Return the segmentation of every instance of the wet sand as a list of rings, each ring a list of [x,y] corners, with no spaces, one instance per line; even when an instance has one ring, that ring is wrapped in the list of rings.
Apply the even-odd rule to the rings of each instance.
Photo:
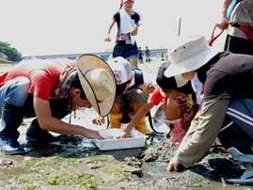
[[[102,152],[97,149],[91,140],[78,136],[60,138],[59,141],[51,144],[27,144],[25,137],[25,131],[31,120],[25,120],[23,124],[20,128],[20,136],[19,140],[28,152],[25,156],[5,156],[0,153],[0,189],[25,189],[29,190],[42,189],[129,189],[217,189],[250,189],[250,186],[240,186],[226,183],[224,179],[240,175],[242,172],[232,160],[228,154],[219,149],[212,148],[206,157],[188,170],[177,173],[166,171],[167,164],[175,152],[175,148],[171,146],[169,139],[160,135],[154,135],[147,140],[147,145],[143,148]],[[76,118],[72,118],[72,123],[74,123],[98,129],[103,127],[94,127],[90,119],[96,116],[95,110],[86,110],[77,113]],[[153,62],[139,66],[150,75],[156,75],[157,70],[161,62]],[[68,116],[64,119],[68,121]]]

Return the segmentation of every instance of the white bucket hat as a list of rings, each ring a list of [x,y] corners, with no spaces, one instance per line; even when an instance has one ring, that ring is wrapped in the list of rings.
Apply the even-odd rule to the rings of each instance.
[[[113,72],[106,62],[98,56],[90,54],[85,54],[80,56],[77,60],[78,71],[78,75],[82,86],[87,98],[92,106],[97,111],[99,115],[104,116],[108,115],[110,113],[114,103],[116,95],[116,81]]]
[[[169,51],[171,62],[170,66],[166,69],[165,73],[164,73],[166,77],[170,77],[184,73],[196,70],[204,65],[215,56],[218,52],[218,51],[208,46],[206,38],[204,36],[200,36],[187,41],[184,41],[180,43]]]
[[[134,71],[132,69],[131,65],[127,60],[122,57],[117,57],[108,61],[108,64],[111,68],[114,73],[116,78],[117,84],[118,85],[122,84],[128,81],[132,78]]]

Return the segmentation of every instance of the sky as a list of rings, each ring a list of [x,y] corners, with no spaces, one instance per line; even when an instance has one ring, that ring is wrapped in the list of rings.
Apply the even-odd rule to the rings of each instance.
[[[4,41],[9,43],[20,51],[23,56],[74,53],[88,53],[104,51],[113,49],[117,29],[116,24],[111,33],[112,42],[109,43],[104,41],[114,13],[118,11],[120,0],[0,0],[0,41]],[[209,39],[215,23],[219,20],[222,0],[135,0],[134,8],[141,16],[141,24],[137,38],[137,45],[143,47],[147,46],[151,49],[156,48],[168,48],[178,37],[179,18],[181,18],[181,36],[204,35]],[[217,43],[218,46],[224,42],[222,37]]]

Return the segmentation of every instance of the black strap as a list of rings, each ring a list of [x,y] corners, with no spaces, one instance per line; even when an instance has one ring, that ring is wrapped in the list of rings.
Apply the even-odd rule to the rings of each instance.
[[[134,88],[139,88],[137,87],[141,85],[145,83],[144,82],[143,72],[141,70],[137,69],[135,69],[134,72],[135,84],[128,89],[129,90],[133,89]]]

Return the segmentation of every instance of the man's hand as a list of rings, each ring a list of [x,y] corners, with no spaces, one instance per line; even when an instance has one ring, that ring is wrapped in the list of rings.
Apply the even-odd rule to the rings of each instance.
[[[101,136],[100,137],[99,131],[95,130],[93,130],[87,129],[85,132],[84,136],[90,138],[92,138],[101,140],[105,139]]]
[[[92,120],[92,123],[95,125],[100,125],[100,126],[105,124],[105,117],[99,116],[99,117]]]
[[[169,171],[177,171],[178,170],[179,162],[177,158],[177,157],[174,156],[170,161],[168,166],[167,169]]]

